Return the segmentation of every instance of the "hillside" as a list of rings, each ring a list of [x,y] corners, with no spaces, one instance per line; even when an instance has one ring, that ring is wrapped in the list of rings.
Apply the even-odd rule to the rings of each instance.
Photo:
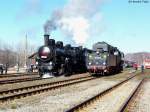
[[[150,52],[139,52],[137,53],[129,53],[125,55],[125,60],[133,61],[139,63],[137,64],[141,65],[145,59],[150,59]]]

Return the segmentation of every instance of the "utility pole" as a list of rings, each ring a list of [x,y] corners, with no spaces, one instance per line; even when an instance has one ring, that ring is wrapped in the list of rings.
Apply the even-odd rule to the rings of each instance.
[[[17,52],[17,59],[16,70],[18,74],[19,71],[19,54]]]
[[[28,48],[27,35],[26,33],[25,42],[25,67],[27,67],[27,61],[28,49]]]

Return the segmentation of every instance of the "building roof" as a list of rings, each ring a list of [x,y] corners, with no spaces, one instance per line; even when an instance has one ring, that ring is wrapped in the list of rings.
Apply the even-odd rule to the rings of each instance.
[[[27,58],[29,59],[35,59],[37,56],[37,52],[34,53]]]

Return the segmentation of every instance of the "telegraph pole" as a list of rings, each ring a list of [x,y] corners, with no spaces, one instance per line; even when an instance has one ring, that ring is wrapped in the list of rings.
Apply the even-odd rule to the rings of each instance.
[[[25,67],[27,67],[27,61],[28,49],[27,51],[28,47],[27,36],[27,35],[26,33],[25,40]]]

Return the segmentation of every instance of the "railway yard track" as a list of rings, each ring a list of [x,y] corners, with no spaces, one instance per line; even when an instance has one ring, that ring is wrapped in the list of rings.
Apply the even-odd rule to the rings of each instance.
[[[5,91],[0,91],[0,102],[4,102],[6,101],[15,99],[32,95],[41,93],[47,91],[60,88],[63,87],[71,85],[78,83],[79,83],[95,79],[97,78],[91,76],[87,76],[85,77],[76,78],[72,79],[66,80],[55,82],[46,83],[42,84],[36,85],[25,87],[18,88],[14,89],[4,90]]]
[[[18,83],[28,81],[40,80],[41,79],[37,73],[14,73],[10,74],[0,75],[0,84],[2,85],[3,84],[7,84]]]
[[[117,91],[116,94],[115,94],[111,94],[119,88],[124,89],[129,85],[125,85],[131,80],[134,80],[132,79],[138,75],[134,75],[136,76],[133,76],[123,81],[122,81],[115,85],[107,89],[102,92],[101,92],[85,101],[67,110],[66,112],[95,112],[105,111],[110,112],[123,112],[131,99],[138,89],[143,83],[144,81],[144,79],[140,80],[137,85],[133,88],[131,89],[134,91],[130,92],[130,93],[126,98],[124,95],[124,98],[120,97],[121,100],[126,100],[124,101],[118,101],[120,105],[119,105],[117,109],[117,105],[115,109],[115,105],[117,104],[114,104],[112,96],[113,97],[114,95],[116,96],[118,95]],[[108,102],[111,104],[109,105],[105,105],[106,101],[108,104]],[[108,100],[111,100],[110,103]],[[107,98],[110,97],[111,99]],[[102,106],[101,107],[101,108],[98,107]],[[130,82],[129,84],[131,84]]]
[[[0,75],[0,78],[6,78],[11,77],[15,77],[28,76],[33,76],[38,74],[36,73],[8,73],[10,74],[6,74]]]
[[[148,89],[147,88],[150,83],[150,79],[145,78],[143,82],[140,86],[138,89],[137,87],[137,89],[132,96],[133,97],[130,97],[123,108],[123,111],[121,112],[138,112],[136,111],[141,112],[149,112],[150,108],[150,102],[149,104],[150,94],[150,90]]]
[[[21,87],[12,89],[5,90],[5,89],[0,91],[0,103],[5,105],[8,102],[13,101],[18,102],[17,98],[18,99],[19,99],[20,104],[18,105],[22,105],[21,100],[23,100],[25,96],[26,98],[27,96],[26,102],[31,98],[35,99],[40,96],[41,97],[45,94],[46,101],[45,100],[41,102],[43,104],[36,104],[28,107],[24,106],[18,109],[23,112],[26,111],[43,111],[47,112],[51,111],[51,112],[55,111],[60,112],[103,112],[103,111],[108,112],[125,112],[130,110],[131,104],[136,96],[135,95],[139,89],[145,82],[145,77],[142,77],[141,78],[141,73],[137,72],[138,73],[132,73],[128,74],[127,71],[124,75],[128,75],[127,76],[123,78],[120,74],[121,79],[115,81],[114,79],[116,79],[119,75],[107,77],[99,77],[101,78],[93,77],[89,76],[91,75],[79,77],[69,79],[69,78],[64,79],[66,80],[56,80],[51,82],[47,82],[40,84],[30,85],[25,87]],[[81,85],[85,85],[85,83],[89,85],[92,85],[91,81],[95,82],[96,86],[97,89],[99,88],[101,90],[97,90],[93,89],[92,91],[92,88],[87,91],[88,90],[80,89],[84,91],[83,92],[79,93],[83,96],[79,97],[81,96],[78,93],[78,88],[74,95],[72,93],[68,93],[70,91],[74,91],[69,89],[78,87],[83,88]],[[48,109],[50,108],[49,107],[56,105],[55,109],[53,108]],[[59,93],[57,97],[56,93],[60,92],[60,96],[59,97]],[[100,80],[101,84],[100,85],[97,85]],[[43,108],[44,104],[48,106]],[[53,95],[51,96],[48,99],[48,95]],[[103,84],[107,82],[110,82],[107,84]],[[85,98],[86,99],[81,98],[84,96]],[[104,86],[104,88],[103,85],[107,85],[106,87]],[[63,92],[68,91],[67,93],[66,93]],[[93,94],[94,90],[96,92]],[[76,94],[78,96],[73,96]],[[63,102],[64,104],[60,106]],[[90,96],[85,96],[85,95],[89,95]],[[98,87],[101,85],[102,87]],[[40,93],[44,93],[44,94],[40,94]],[[32,101],[30,99],[29,102]],[[65,108],[64,106],[67,104]],[[28,108],[27,110],[25,109]],[[57,100],[58,97],[58,101]]]
[[[17,78],[13,79],[0,80],[0,84],[2,85],[3,84],[8,84],[17,83],[30,81],[41,80],[43,79],[39,77],[29,77],[27,78],[21,78],[15,79]]]
[[[120,109],[120,112],[125,112],[125,110],[129,104],[130,101],[131,103],[131,99],[133,99],[135,94],[137,93],[138,89],[142,86],[146,79],[144,77],[137,86],[137,87],[134,88],[134,90],[129,96],[124,103]]]

